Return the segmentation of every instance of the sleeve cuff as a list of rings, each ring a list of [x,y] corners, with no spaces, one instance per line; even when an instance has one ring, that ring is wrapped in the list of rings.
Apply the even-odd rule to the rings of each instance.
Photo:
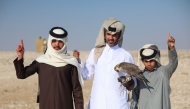
[[[168,52],[169,56],[173,57],[177,55],[177,50],[176,52],[175,46],[171,52],[168,47]]]
[[[19,60],[18,59],[17,57],[13,62],[16,67],[17,68],[21,68],[19,67],[23,66],[24,59],[23,58]]]

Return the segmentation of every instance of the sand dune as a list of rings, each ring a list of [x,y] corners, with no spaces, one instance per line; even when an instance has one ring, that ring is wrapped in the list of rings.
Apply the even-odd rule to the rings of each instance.
[[[0,109],[38,109],[38,104],[34,102],[36,102],[37,89],[38,79],[38,75],[36,74],[23,80],[17,79],[12,61],[16,58],[16,53],[14,52],[0,52],[0,87],[1,85],[0,92]],[[178,67],[172,77],[170,83],[172,91],[171,96],[170,94],[171,100],[172,109],[190,109],[190,79],[190,50],[178,50],[177,49],[179,62]],[[85,109],[88,103],[89,98],[91,90],[92,79],[88,81],[85,81],[85,85],[83,89],[85,104]],[[29,65],[34,59],[40,55],[42,55],[40,53],[30,52],[26,52],[25,55],[25,59],[24,63],[25,65]],[[167,54],[168,54],[166,50],[162,50],[161,53],[161,63],[165,66],[168,62]],[[87,51],[81,51],[81,58],[83,62],[87,59],[89,52]],[[135,62],[137,62],[137,51],[128,51],[133,55]]]

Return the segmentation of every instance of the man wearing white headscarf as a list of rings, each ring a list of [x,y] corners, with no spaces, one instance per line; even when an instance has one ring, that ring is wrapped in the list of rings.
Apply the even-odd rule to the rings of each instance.
[[[21,44],[17,47],[16,52],[18,56],[14,61],[14,65],[16,70],[17,78],[22,79],[24,79],[32,75],[37,72],[39,76],[38,75],[39,81],[39,88],[40,92],[39,101],[39,105],[40,109],[74,109],[73,103],[73,101],[75,105],[75,109],[83,109],[83,97],[82,88],[83,82],[82,78],[80,74],[80,70],[79,65],[75,57],[71,56],[67,53],[67,31],[61,27],[53,27],[49,32],[49,36],[47,46],[47,50],[44,55],[41,55],[28,66],[24,67],[23,63],[24,51],[24,44],[22,40],[21,39]]]
[[[93,83],[92,87],[91,94],[88,106],[88,109],[129,109],[129,103],[127,102],[128,98],[128,90],[118,82],[117,78],[121,76],[127,76],[127,74],[123,72],[121,72],[117,73],[114,69],[115,65],[122,62],[127,62],[134,63],[133,59],[130,53],[125,50],[121,48],[125,27],[123,23],[118,20],[114,18],[110,18],[106,19],[101,28],[96,41],[95,48],[92,49],[84,65],[84,67],[81,72],[82,75],[84,80],[89,80],[93,75]],[[134,87],[133,85],[132,88]]]
[[[176,69],[178,64],[177,54],[174,44],[175,46],[175,40],[169,33],[168,36],[168,50],[169,62],[166,66],[162,66],[160,60],[160,51],[156,45],[152,44],[147,44],[142,47],[139,51],[139,58],[143,63],[145,67],[142,73],[144,76],[149,82],[147,83],[148,87],[147,89],[146,86],[141,81],[137,80],[137,87],[133,89],[132,96],[131,109],[171,109],[170,102],[170,95],[171,91],[170,86],[170,79],[172,75]]]

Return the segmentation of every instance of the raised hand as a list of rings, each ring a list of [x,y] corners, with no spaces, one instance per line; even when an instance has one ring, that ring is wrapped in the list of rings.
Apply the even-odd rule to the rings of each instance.
[[[170,31],[168,34],[168,41],[167,41],[169,49],[172,51],[175,45],[175,39],[171,36],[170,35]]]
[[[80,55],[81,54],[77,51],[75,51],[74,50],[73,55],[78,61]]]
[[[79,52],[75,50],[73,53],[73,55],[77,60],[80,65],[81,63],[80,56],[80,52]]]
[[[24,43],[22,39],[20,40],[20,44],[21,45],[17,46],[16,51],[18,58],[18,60],[22,59],[24,55]]]

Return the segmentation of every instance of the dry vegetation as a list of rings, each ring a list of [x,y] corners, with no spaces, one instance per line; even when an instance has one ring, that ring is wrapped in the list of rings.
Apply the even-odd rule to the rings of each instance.
[[[0,52],[0,87],[1,85],[0,92],[0,109],[38,109],[38,104],[34,102],[36,102],[37,88],[38,80],[37,73],[32,76],[27,78],[28,79],[21,80],[16,78],[14,66],[12,61],[16,58],[16,53],[14,52]],[[190,50],[178,50],[178,56],[179,62],[177,70],[175,72],[172,77],[170,82],[172,91],[171,96],[171,101],[172,109],[190,109],[190,79]],[[83,89],[85,104],[85,109],[88,103],[89,98],[91,89],[92,80],[88,81],[85,81],[85,85]],[[29,65],[33,60],[41,54],[33,52],[26,52],[25,55],[25,62],[24,60],[25,65]],[[168,64],[167,51],[161,51],[161,63],[164,65]],[[84,62],[88,56],[89,52],[81,52],[81,58]],[[137,51],[130,51],[134,58],[135,62],[137,62]]]

